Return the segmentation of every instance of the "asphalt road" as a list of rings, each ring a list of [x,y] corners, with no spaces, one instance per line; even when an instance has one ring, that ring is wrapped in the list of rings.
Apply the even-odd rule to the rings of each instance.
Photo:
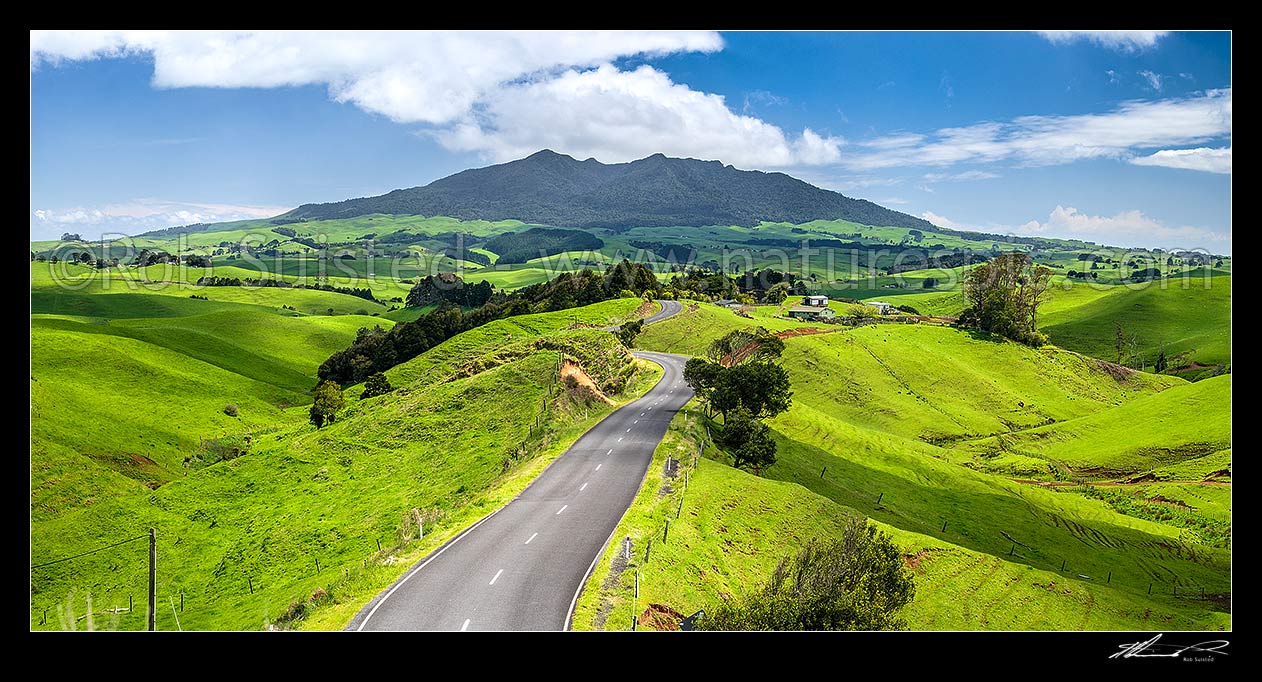
[[[644,319],[644,324],[649,325],[664,320],[677,314],[683,310],[683,305],[677,301],[665,300],[659,300],[657,301],[662,307],[660,311]],[[606,331],[615,332],[620,331],[621,326],[612,326],[603,329]]]
[[[473,631],[482,630],[565,630],[579,590],[639,489],[655,450],[675,413],[693,396],[682,376],[685,356],[637,351],[636,356],[658,363],[665,369],[661,381],[644,396],[616,410],[581,437],[517,497],[429,555],[352,619],[349,629],[394,631],[423,630]],[[663,301],[663,311],[646,320],[651,323],[677,313],[683,307],[674,301]]]

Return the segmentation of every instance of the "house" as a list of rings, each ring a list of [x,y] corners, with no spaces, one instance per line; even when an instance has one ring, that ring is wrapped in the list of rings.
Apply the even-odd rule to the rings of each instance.
[[[803,300],[803,305],[817,307],[827,307],[829,302],[828,296],[818,295],[806,295]]]
[[[870,301],[865,303],[875,308],[883,315],[888,315],[894,313],[896,309],[893,305],[885,302],[875,301]]]
[[[793,319],[812,321],[823,321],[832,320],[836,314],[834,310],[827,307],[803,305],[795,305],[788,309],[788,316]]]
[[[714,303],[716,306],[728,308],[733,308],[737,307],[741,305],[738,301],[730,299],[722,299],[714,301]]]

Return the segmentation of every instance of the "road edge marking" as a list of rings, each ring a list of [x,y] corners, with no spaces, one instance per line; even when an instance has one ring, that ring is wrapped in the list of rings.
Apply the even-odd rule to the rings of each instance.
[[[404,584],[412,577],[448,549],[471,532],[505,508],[503,505],[483,518],[450,541],[446,543],[421,564],[411,570],[401,579],[376,603],[356,629],[355,632],[361,632],[380,607]]]

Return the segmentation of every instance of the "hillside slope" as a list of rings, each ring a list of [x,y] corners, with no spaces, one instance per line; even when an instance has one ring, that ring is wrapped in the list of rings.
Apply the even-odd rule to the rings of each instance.
[[[638,365],[610,334],[591,328],[530,336],[523,324],[510,345],[499,335],[484,335],[474,342],[458,337],[441,346],[413,361],[425,370],[394,373],[395,392],[361,401],[356,387],[347,391],[347,408],[335,423],[318,430],[308,423],[302,407],[280,410],[255,401],[241,401],[242,416],[272,409],[239,456],[191,472],[153,490],[108,477],[76,500],[66,489],[32,498],[49,505],[59,500],[76,506],[63,514],[36,516],[31,528],[34,565],[157,528],[160,548],[159,601],[187,601],[179,617],[184,629],[256,629],[304,616],[309,608],[341,604],[354,609],[391,582],[417,557],[514,495],[555,456],[614,406],[564,391],[555,380],[562,353],[591,368],[597,378],[621,378],[626,397],[647,389],[661,373]],[[171,432],[151,432],[152,439],[175,439],[204,421],[209,431],[233,427],[231,418],[216,413],[228,390],[251,391],[247,379],[163,348],[132,349],[141,341],[39,329],[41,346],[68,336],[44,355],[47,377],[58,356],[66,367],[96,359],[74,350],[74,343],[110,343],[126,356],[149,357],[175,375],[117,365],[123,376],[103,375],[100,381],[122,396],[129,395],[127,375],[163,377],[145,391],[204,378],[205,406],[186,401],[152,417],[138,410],[128,422],[110,428],[152,430],[164,422]],[[142,605],[146,573],[143,547],[136,545],[33,571],[33,628],[68,627],[58,616],[73,607],[81,615],[89,592],[96,608],[126,607],[130,595]],[[541,329],[555,330],[573,323],[604,324],[633,312],[641,301],[627,298],[581,309],[530,316]],[[141,629],[144,608],[98,619],[98,628]],[[43,466],[45,451],[64,455],[65,447],[37,432],[32,466]],[[32,419],[38,430],[86,421],[40,412]],[[87,403],[63,403],[54,396],[41,396],[38,404],[91,412]],[[426,517],[424,541],[416,542],[412,508]],[[159,609],[159,629],[176,629],[171,609]],[[52,460],[48,468],[69,469]],[[77,482],[86,477],[67,472]]]

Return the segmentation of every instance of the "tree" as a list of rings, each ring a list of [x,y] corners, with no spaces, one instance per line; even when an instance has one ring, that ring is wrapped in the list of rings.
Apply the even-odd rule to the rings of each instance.
[[[774,464],[776,460],[776,445],[767,426],[753,417],[750,411],[743,407],[737,407],[728,415],[716,441],[721,446],[728,450],[732,456],[736,467],[750,469],[760,475],[762,470]]]
[[[369,376],[365,382],[365,386],[361,395],[361,400],[383,395],[392,391],[393,389],[388,379],[383,373],[378,372]]]
[[[710,361],[726,367],[749,361],[764,361],[780,357],[784,348],[784,341],[759,325],[755,330],[739,329],[728,333],[712,342],[707,351],[706,356]]]
[[[80,234],[76,233],[70,233],[68,232],[61,235],[60,240],[66,242],[82,242],[83,239]]]
[[[629,349],[633,348],[634,341],[643,328],[644,322],[641,318],[633,321],[623,324],[616,335],[622,345]]]
[[[860,318],[875,318],[880,316],[880,311],[876,307],[861,303],[855,303],[847,306],[847,311],[851,317]]]
[[[759,361],[722,368],[717,374],[709,399],[714,408],[722,414],[726,424],[729,412],[739,407],[745,408],[756,418],[769,418],[786,411],[791,405],[790,384],[787,371],[781,366],[771,362]]]
[[[717,387],[723,368],[720,364],[701,358],[693,357],[686,361],[683,375],[685,380],[693,390],[695,394],[701,398],[707,406],[707,412],[713,405],[712,399],[714,391]]]
[[[915,585],[901,554],[888,535],[861,518],[852,518],[844,528],[840,538],[825,541],[811,540],[795,555],[782,560],[766,583],[749,594],[720,603],[709,609],[697,625],[700,629],[769,631],[782,630],[891,630],[906,627],[899,613],[914,597]]]
[[[770,287],[766,292],[765,297],[765,301],[770,304],[779,305],[791,294],[791,285],[787,282],[780,282]]]
[[[346,404],[341,386],[333,381],[325,380],[318,385],[315,391],[315,398],[309,414],[311,420],[319,429],[326,423],[334,423],[336,415]]]
[[[922,288],[929,289],[935,288],[938,283],[937,279],[932,277],[922,280]]]
[[[1026,254],[1019,252],[1003,254],[988,262],[980,264],[967,272],[964,279],[964,293],[969,305],[960,315],[958,325],[996,334],[1030,345],[1041,345],[1046,339],[1037,329],[1037,310],[1050,284],[1051,270],[1043,266],[1035,266]]]

